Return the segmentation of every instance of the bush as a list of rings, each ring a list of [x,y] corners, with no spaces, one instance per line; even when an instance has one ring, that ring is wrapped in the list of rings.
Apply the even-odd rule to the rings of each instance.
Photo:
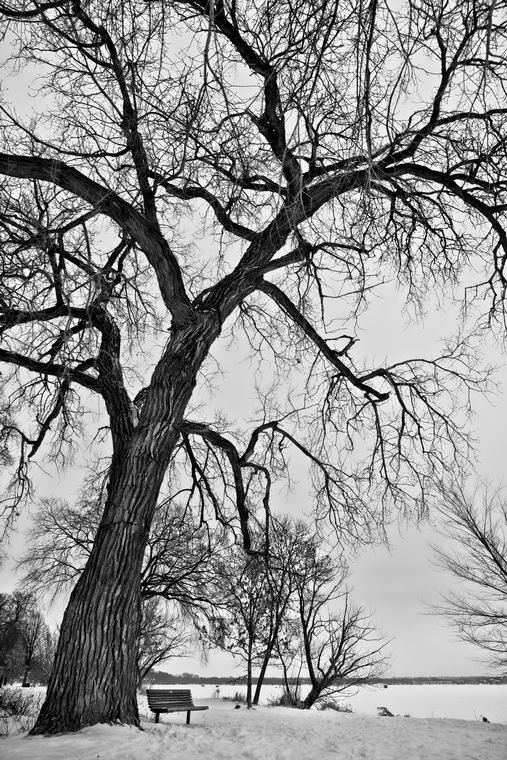
[[[386,707],[377,707],[378,712],[379,716],[386,717],[394,717],[394,714]]]
[[[246,696],[244,693],[237,691],[232,697],[226,696],[222,696],[222,700],[226,701],[237,702],[241,703],[246,704],[247,701]]]
[[[40,706],[41,700],[41,694],[30,691],[25,691],[25,689],[16,689],[5,687],[0,690],[0,713],[10,716],[30,716],[37,712]]]
[[[328,698],[318,703],[319,709],[324,710],[328,709],[346,713],[351,713],[353,712],[352,708],[350,704],[341,703],[334,700]]]
[[[285,691],[283,691],[279,696],[273,697],[268,700],[268,707],[275,707],[280,706],[298,708],[302,706],[297,693],[295,694]]]
[[[24,689],[16,689],[4,687],[0,689],[0,736],[12,735],[22,733],[31,729],[34,724],[42,703],[44,695],[39,692],[35,692]]]

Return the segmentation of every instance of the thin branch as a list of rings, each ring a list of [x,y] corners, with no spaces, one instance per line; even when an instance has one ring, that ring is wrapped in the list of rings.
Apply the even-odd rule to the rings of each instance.
[[[339,372],[349,383],[363,392],[369,399],[381,402],[388,400],[389,393],[381,392],[369,385],[363,380],[355,375],[345,363],[341,361],[339,353],[330,348],[326,342],[286,295],[273,283],[263,280],[258,289],[263,291],[274,300],[277,304],[314,344],[320,352]],[[381,376],[381,371],[370,373],[368,377]]]

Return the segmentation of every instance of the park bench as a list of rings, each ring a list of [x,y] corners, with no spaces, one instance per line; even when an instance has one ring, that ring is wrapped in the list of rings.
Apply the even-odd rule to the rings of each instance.
[[[191,691],[186,689],[147,689],[146,693],[149,707],[156,715],[155,723],[159,723],[159,714],[164,713],[186,711],[187,715],[186,723],[190,724],[190,715],[191,711],[207,710],[209,706],[194,706],[192,698]]]

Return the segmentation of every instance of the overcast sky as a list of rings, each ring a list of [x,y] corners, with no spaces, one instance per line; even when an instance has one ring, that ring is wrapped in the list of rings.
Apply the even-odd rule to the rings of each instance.
[[[354,601],[376,610],[375,619],[385,632],[386,637],[394,639],[390,647],[393,657],[392,675],[465,675],[485,672],[485,667],[472,659],[477,653],[456,640],[452,631],[439,619],[424,614],[424,603],[436,602],[439,591],[448,590],[451,579],[433,567],[427,541],[437,539],[436,535],[427,525],[418,530],[412,526],[403,529],[400,536],[395,528],[390,532],[391,550],[381,547],[364,552],[354,566],[350,581],[355,590]],[[369,317],[362,320],[363,331],[358,334],[368,353],[381,361],[387,355],[391,361],[420,355],[420,351],[434,345],[436,339],[453,333],[453,322],[444,312],[430,311],[425,323],[416,324],[400,313],[403,302],[402,294],[395,299],[380,295]],[[473,425],[479,439],[477,475],[498,484],[502,481],[506,452],[507,372],[503,366],[497,378],[503,382],[504,393],[490,403],[476,398],[477,417]],[[48,469],[48,476],[40,472],[37,476],[40,496],[60,496],[70,499],[80,488],[81,472],[55,473]],[[206,669],[196,660],[178,660],[169,662],[165,669],[174,672],[204,672],[217,675],[233,672],[232,660],[222,655],[212,656]],[[16,583],[9,562],[0,572],[0,591],[11,591]],[[223,391],[241,400],[233,364],[223,384]],[[13,538],[12,551],[19,556],[23,547],[22,535]],[[491,360],[502,365],[504,360],[499,351],[491,350]],[[298,512],[303,505],[291,502],[290,511]],[[58,608],[48,614],[53,621],[58,615]]]
[[[389,647],[392,657],[391,675],[403,676],[414,675],[474,675],[486,673],[487,669],[478,659],[480,651],[458,640],[454,632],[441,618],[428,614],[427,605],[438,602],[441,593],[447,593],[453,585],[453,579],[433,564],[429,542],[445,544],[445,540],[434,527],[427,523],[420,525],[394,525],[388,530],[390,547],[381,546],[364,550],[352,566],[349,581],[353,590],[353,601],[374,611],[374,619],[388,639],[394,639]],[[425,320],[419,322],[402,311],[405,302],[402,293],[395,294],[389,286],[383,297],[379,297],[370,311],[361,321],[361,329],[358,334],[365,353],[381,363],[386,356],[388,362],[419,356],[438,356],[439,341],[454,334],[458,325],[458,309],[449,307],[446,311],[438,309],[436,300],[429,308]],[[496,377],[499,393],[485,398],[478,396],[473,400],[475,415],[470,427],[477,438],[477,459],[475,475],[497,486],[503,482],[507,441],[505,420],[507,416],[507,371],[503,354],[491,338],[490,345],[484,345],[485,360],[498,366]],[[211,653],[207,669],[196,660],[172,660],[163,668],[171,673],[198,672],[213,674],[229,673],[234,667],[231,657],[218,653]],[[237,387],[236,368],[232,365],[222,384],[222,392],[231,401]],[[306,507],[299,503],[291,498],[283,509],[292,513]]]
[[[438,593],[448,591],[453,579],[433,566],[428,541],[442,541],[430,525],[417,526],[392,527],[389,533],[391,549],[382,546],[363,551],[353,566],[349,584],[354,588],[353,600],[374,611],[374,619],[392,642],[389,648],[392,654],[392,675],[472,675],[486,672],[485,667],[474,659],[480,653],[457,640],[452,630],[439,618],[426,614],[426,604],[438,601]],[[417,342],[431,342],[446,322],[443,313],[431,315],[426,327],[415,325],[406,328],[406,319],[402,318],[392,302],[378,302],[375,314],[363,322],[367,329],[361,334],[364,341],[389,353],[390,345],[396,345],[396,352],[414,355]],[[506,446],[505,422],[507,407],[507,394],[500,395],[489,402],[479,398],[476,402],[477,416],[473,424],[479,438],[477,474],[497,484],[502,480]],[[40,470],[36,476],[41,496],[61,496],[71,500],[80,487],[81,472],[53,473],[49,469],[47,476]],[[172,660],[163,668],[171,672],[193,672],[212,675],[226,675],[235,672],[234,661],[225,654],[211,653],[208,667],[203,666],[197,658]],[[223,393],[230,398],[236,388],[236,396],[239,401],[237,369],[233,361],[222,386]],[[0,574],[0,591],[11,591],[16,581],[8,563]],[[290,498],[283,510],[298,513],[305,505],[297,503],[297,495]],[[19,556],[23,547],[22,535],[13,539],[12,552]],[[61,611],[58,606],[48,613],[51,620],[57,620]],[[491,359],[500,364],[504,357],[490,349]],[[507,372],[504,366],[497,375],[499,380],[507,380]]]

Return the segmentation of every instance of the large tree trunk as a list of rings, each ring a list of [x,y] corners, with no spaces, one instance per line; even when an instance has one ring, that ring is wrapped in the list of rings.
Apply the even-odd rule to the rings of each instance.
[[[115,521],[112,516],[99,530],[94,548],[86,567],[73,592],[63,620],[53,672],[49,682],[46,700],[31,734],[75,731],[98,722],[121,723],[140,726],[136,699],[137,649],[141,617],[140,600],[140,571],[146,540],[139,528],[139,521],[136,517],[136,504],[139,500],[139,484],[130,483],[131,489],[125,484],[123,504],[131,504]]]
[[[31,734],[68,732],[101,722],[140,726],[137,703],[137,659],[141,620],[140,580],[144,553],[161,485],[171,454],[178,439],[182,420],[196,381],[197,372],[219,330],[216,320],[202,321],[182,329],[174,335],[156,369],[137,426],[129,428],[127,419],[115,419],[114,392],[106,400],[110,414],[113,442],[120,441],[112,462],[107,503],[89,560],[73,591],[63,619],[58,647],[44,705]],[[127,444],[122,440],[122,429],[131,434]]]
[[[97,585],[92,579],[89,587],[79,583],[69,604],[62,624],[61,641],[55,661],[54,672],[49,682],[46,700],[31,734],[76,731],[86,726],[101,722],[114,722],[139,725],[136,697],[135,659],[138,612],[138,582],[133,562],[131,570],[126,571],[121,583],[100,581],[96,572]],[[111,547],[116,554],[118,548]]]

